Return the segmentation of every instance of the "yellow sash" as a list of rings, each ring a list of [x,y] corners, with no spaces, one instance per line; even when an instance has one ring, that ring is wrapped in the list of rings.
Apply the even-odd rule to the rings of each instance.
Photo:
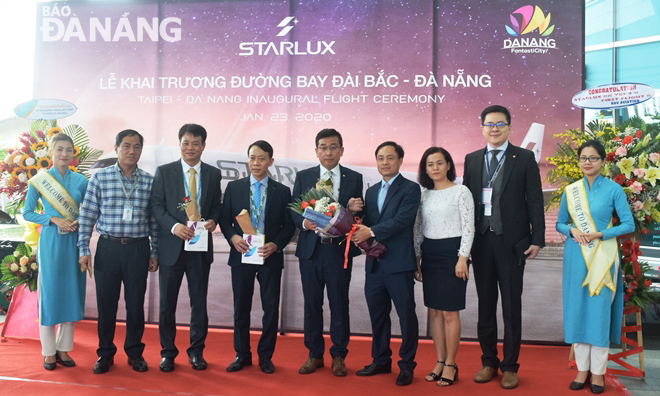
[[[616,258],[618,250],[616,239],[613,238],[608,240],[596,239],[585,245],[580,245],[582,253],[587,269],[587,274],[582,286],[588,286],[590,294],[590,296],[599,295],[604,285],[615,292],[616,288],[611,276],[610,270]],[[592,233],[597,231],[596,227],[590,212],[586,191],[584,184],[584,178],[569,185],[566,189],[566,197],[568,209],[575,227],[584,233]],[[606,228],[612,227],[611,220]]]
[[[63,186],[47,171],[42,171],[30,179],[29,183],[33,185],[50,204],[68,221],[75,221],[78,217],[78,206]]]

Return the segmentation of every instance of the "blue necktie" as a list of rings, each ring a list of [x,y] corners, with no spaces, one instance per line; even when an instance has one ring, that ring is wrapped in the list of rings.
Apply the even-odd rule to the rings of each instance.
[[[378,208],[380,214],[382,211],[382,209],[390,184],[385,182],[381,188],[378,199]]]
[[[255,230],[259,230],[259,225],[260,221],[257,220],[257,216],[261,211],[260,204],[261,206],[261,195],[260,191],[261,187],[261,182],[255,182],[254,185],[255,188],[253,196],[253,205],[255,209],[252,214],[252,220],[253,226]]]

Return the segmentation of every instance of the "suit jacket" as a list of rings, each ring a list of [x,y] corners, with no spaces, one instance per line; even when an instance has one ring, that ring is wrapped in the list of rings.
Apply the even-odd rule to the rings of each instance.
[[[385,273],[394,273],[417,270],[414,246],[414,225],[421,199],[421,190],[418,184],[407,179],[400,174],[392,183],[384,200],[381,212],[378,211],[378,195],[381,188],[381,183],[375,184],[368,189],[366,193],[364,224],[370,227],[374,234],[376,240],[384,245],[388,250],[381,255],[377,265],[381,267]],[[366,269],[367,273],[373,272],[376,260],[368,255],[366,262]]]
[[[264,265],[271,266],[275,268],[283,268],[284,262],[283,249],[290,241],[295,231],[295,227],[288,212],[288,205],[291,199],[290,189],[286,186],[269,177],[264,215],[264,226],[265,242],[274,242],[278,249],[265,260]],[[243,231],[235,218],[243,209],[251,211],[250,196],[250,176],[229,183],[226,188],[220,221],[220,227],[231,248],[228,264],[232,266],[241,265],[241,254],[232,246],[231,239],[234,235],[243,235]]]
[[[515,146],[509,142],[508,148],[505,153],[506,157],[500,177],[502,177],[502,189],[499,202],[502,220],[504,242],[506,248],[512,248],[520,241],[531,233],[531,244],[543,247],[545,230],[544,206],[539,168],[532,151]],[[475,220],[477,227],[483,215],[483,206],[481,202],[485,147],[467,155],[465,159],[463,184],[471,190],[475,204]],[[472,249],[480,247],[475,244]]]
[[[150,200],[152,214],[158,224],[159,246],[159,265],[172,266],[177,260],[184,245],[183,240],[171,233],[172,227],[178,223],[186,224],[187,218],[185,210],[181,210],[176,206],[183,202],[185,195],[184,177],[181,161],[177,160],[168,164],[162,165],[156,169]],[[201,213],[202,219],[213,220],[217,223],[220,223],[221,201],[221,173],[219,169],[203,162],[201,162],[201,195],[200,199]],[[212,264],[213,258],[213,248],[212,237],[209,232],[208,250],[205,254],[207,262]]]
[[[350,198],[362,198],[363,183],[363,179],[361,174],[340,165],[340,170],[341,176],[338,201],[343,207],[347,207]],[[291,211],[291,217],[296,227],[300,229],[300,233],[296,250],[296,256],[302,259],[308,259],[313,255],[318,237],[314,231],[306,230],[301,229],[304,218],[296,212]],[[320,165],[300,171],[296,175],[292,196],[292,202],[298,199],[300,195],[315,187],[320,175]],[[358,256],[362,252],[352,243],[349,253],[350,257]],[[359,216],[360,212],[354,215]]]

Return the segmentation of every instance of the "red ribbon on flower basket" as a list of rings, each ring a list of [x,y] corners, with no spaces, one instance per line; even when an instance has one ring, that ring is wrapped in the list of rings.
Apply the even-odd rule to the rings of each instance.
[[[367,255],[377,259],[388,249],[384,245],[376,241],[375,238],[372,237],[356,245],[364,251]],[[349,251],[351,242],[351,238],[354,232],[358,229],[361,222],[359,217],[355,217],[351,220],[356,221],[352,225],[347,237],[347,244],[345,252],[345,257],[344,268],[347,269]]]
[[[346,238],[347,243],[346,244],[345,252],[344,259],[345,257],[344,265],[344,269],[347,269],[348,261],[349,257],[348,257],[351,244],[351,238],[354,232],[359,228],[358,225],[362,223],[361,222],[360,218],[356,216],[357,217],[354,217],[355,222],[352,226],[351,229]]]

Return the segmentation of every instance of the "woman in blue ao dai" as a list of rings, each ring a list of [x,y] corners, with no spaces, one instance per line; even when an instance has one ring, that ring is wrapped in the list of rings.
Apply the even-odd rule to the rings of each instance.
[[[602,393],[604,389],[604,375],[606,371],[610,341],[620,342],[623,301],[623,291],[619,257],[615,237],[633,232],[634,223],[625,192],[618,184],[602,176],[601,172],[605,158],[605,149],[599,141],[592,140],[586,142],[578,149],[579,165],[584,175],[583,179],[568,186],[562,197],[556,228],[561,233],[567,237],[564,249],[563,284],[564,333],[566,342],[574,345],[578,374],[569,387],[573,390],[582,389],[591,378],[591,393]],[[610,222],[615,211],[620,220],[620,225],[612,226]],[[591,223],[595,229],[585,232],[585,224]],[[586,282],[598,278],[596,283]],[[611,282],[603,282],[611,277]]]
[[[66,220],[62,215],[31,182],[28,187],[23,213],[26,220],[43,225],[37,251],[37,259],[39,266],[38,289],[38,306],[40,337],[44,359],[44,368],[51,370],[55,369],[57,363],[69,367],[74,366],[75,362],[67,353],[73,349],[74,322],[83,319],[85,296],[85,274],[79,270],[77,245],[78,233],[78,222]],[[87,186],[87,180],[84,176],[68,169],[74,155],[74,145],[72,139],[61,132],[50,140],[50,154],[54,165],[47,171],[57,183],[54,188],[66,190],[76,207],[82,202]],[[43,215],[34,211],[40,197],[44,210]],[[60,325],[56,333],[55,325]]]

